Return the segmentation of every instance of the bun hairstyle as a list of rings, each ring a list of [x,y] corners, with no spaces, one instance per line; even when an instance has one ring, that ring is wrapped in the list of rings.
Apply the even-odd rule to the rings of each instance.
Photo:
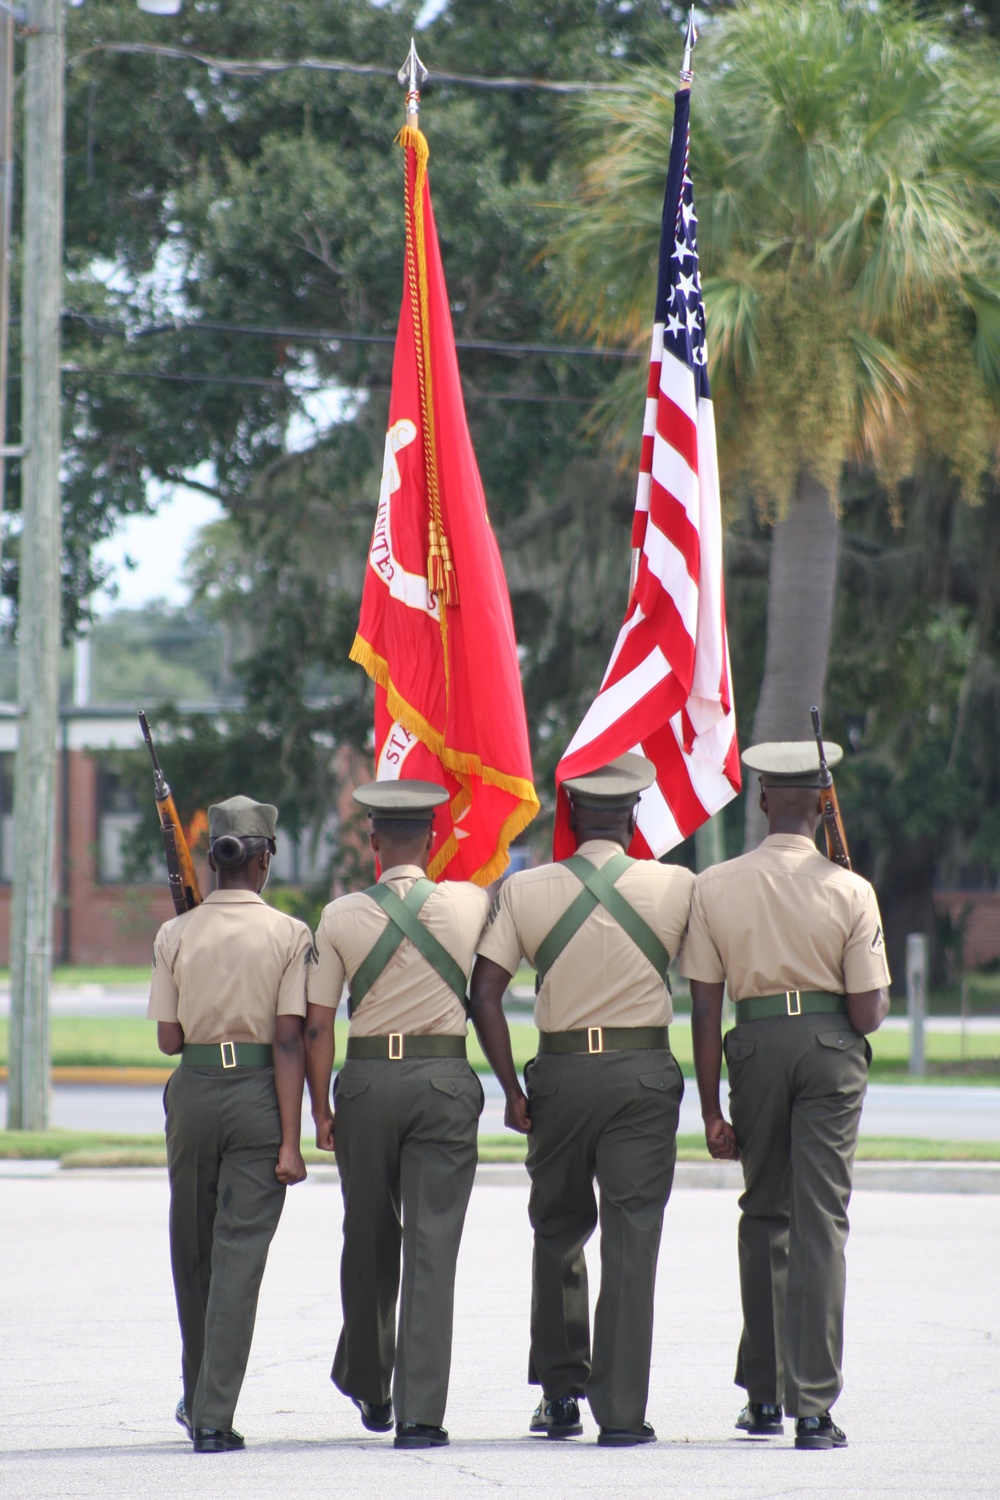
[[[275,852],[275,840],[261,836],[240,836],[233,834],[224,834],[212,840],[210,844],[210,853],[219,871],[238,872],[247,867],[250,862],[266,850],[272,854]]]

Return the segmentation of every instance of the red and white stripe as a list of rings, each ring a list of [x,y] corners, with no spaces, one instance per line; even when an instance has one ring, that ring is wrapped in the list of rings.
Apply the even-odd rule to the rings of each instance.
[[[735,796],[741,786],[724,607],[721,513],[713,405],[710,399],[697,397],[693,370],[664,347],[662,322],[654,325],[633,536],[638,562],[632,599],[599,692],[557,768],[557,783],[595,768],[631,749],[643,754],[657,766],[657,784],[643,795],[639,810],[640,852],[659,857],[684,839]]]

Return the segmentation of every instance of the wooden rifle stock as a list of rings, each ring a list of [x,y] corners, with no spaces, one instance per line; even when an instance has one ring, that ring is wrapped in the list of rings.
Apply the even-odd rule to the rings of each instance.
[[[154,794],[163,837],[168,873],[168,882],[175,910],[178,915],[192,909],[202,901],[198,880],[186,838],[170,790],[158,762],[145,714],[139,710],[138,719],[152,762],[154,774]]]
[[[821,731],[819,709],[814,706],[810,710],[818,748],[820,768],[820,789],[825,838],[828,858],[845,869],[852,869],[847,843],[832,775],[827,764]]]

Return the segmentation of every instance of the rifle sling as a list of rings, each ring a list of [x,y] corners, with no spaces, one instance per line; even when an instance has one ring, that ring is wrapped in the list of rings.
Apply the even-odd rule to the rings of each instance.
[[[624,853],[612,856],[600,869],[583,856],[575,855],[562,862],[583,883],[583,888],[541,943],[534,956],[539,985],[554,963],[598,904],[602,905],[637,946],[669,988],[667,977],[669,953],[652,929],[616,888],[616,882],[635,861]]]
[[[348,1012],[351,1017],[372,986],[382,975],[403,939],[407,938],[439,976],[466,1006],[466,977],[460,966],[449,952],[419,919],[417,914],[435,888],[434,882],[420,877],[402,899],[385,884],[380,883],[364,892],[385,911],[389,919],[385,929],[371,950],[356,970],[350,985]]]

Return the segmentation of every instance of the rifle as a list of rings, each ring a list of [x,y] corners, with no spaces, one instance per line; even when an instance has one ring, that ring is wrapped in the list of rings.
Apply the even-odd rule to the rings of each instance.
[[[202,902],[199,884],[186,838],[168,785],[160,767],[144,711],[138,711],[138,719],[152,762],[154,774],[154,794],[164,842],[170,892],[176,912],[179,916]]]
[[[814,706],[810,710],[819,753],[820,779],[819,783],[822,799],[822,810],[828,859],[846,869],[852,869],[847,843],[832,775],[826,761],[821,731],[819,709]]]

